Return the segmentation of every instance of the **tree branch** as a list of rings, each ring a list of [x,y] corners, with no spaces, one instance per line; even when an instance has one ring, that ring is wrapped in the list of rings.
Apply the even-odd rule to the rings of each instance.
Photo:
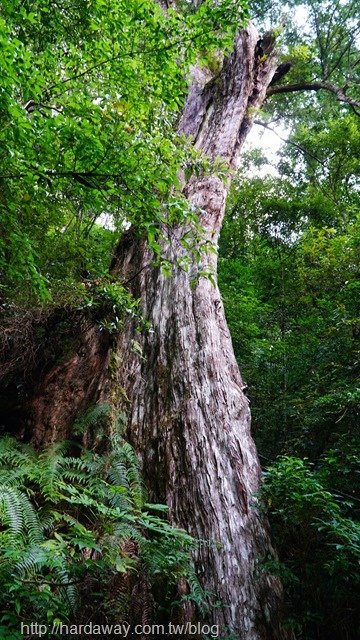
[[[314,160],[324,167],[325,167],[325,163],[320,159],[297,143],[291,140],[287,139],[283,137],[275,130],[271,127],[265,122],[258,120],[254,120],[254,124],[262,127],[268,130],[273,133],[283,142],[295,148],[300,151],[303,155],[308,157]]]
[[[312,82],[297,83],[286,85],[280,85],[270,86],[267,91],[266,98],[276,94],[304,91],[316,91],[324,90],[334,94],[337,98],[339,102],[345,103],[353,107],[360,107],[360,101],[348,96],[344,93],[343,89],[334,84],[323,81],[316,81]]]

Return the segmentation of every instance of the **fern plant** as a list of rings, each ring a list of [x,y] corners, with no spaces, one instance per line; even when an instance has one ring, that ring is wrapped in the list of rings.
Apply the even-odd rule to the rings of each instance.
[[[0,629],[2,638],[21,638],[20,623],[30,620],[40,622],[73,621],[90,583],[94,594],[87,593],[86,600],[107,616],[110,601],[114,607],[114,598],[107,592],[112,579],[117,585],[119,610],[111,613],[119,615],[123,614],[129,575],[142,574],[147,584],[167,583],[172,588],[180,577],[185,577],[194,585],[196,581],[191,561],[191,552],[195,541],[183,531],[173,528],[163,517],[166,506],[146,504],[137,458],[129,444],[115,445],[110,454],[102,455],[82,450],[78,457],[68,455],[69,443],[55,444],[41,454],[9,437],[0,438],[0,582],[3,588],[0,594]]]

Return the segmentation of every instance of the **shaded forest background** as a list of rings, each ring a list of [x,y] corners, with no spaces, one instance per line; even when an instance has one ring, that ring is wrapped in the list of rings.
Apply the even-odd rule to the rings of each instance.
[[[122,436],[126,417],[105,404],[88,407],[75,419],[71,443],[55,443],[45,452],[37,451],[29,422],[28,400],[51,366],[65,362],[71,349],[83,350],[80,331],[93,329],[102,334],[104,345],[112,344],[130,314],[141,331],[150,331],[137,301],[110,271],[112,254],[121,234],[131,225],[139,236],[146,236],[156,262],[170,278],[174,265],[162,257],[160,237],[171,236],[172,225],[187,223],[191,229],[183,241],[192,259],[179,265],[186,270],[195,256],[199,266],[194,279],[214,276],[201,270],[201,256],[207,251],[196,216],[182,197],[179,174],[203,174],[215,170],[175,129],[188,86],[183,71],[198,59],[215,74],[223,62],[218,50],[229,52],[235,31],[246,22],[248,8],[223,1],[215,11],[207,2],[194,14],[184,2],[181,11],[166,16],[154,2],[68,2],[51,8],[48,1],[14,3],[5,1],[0,10],[1,77],[0,102],[1,141],[0,210],[1,331],[0,448],[0,518],[1,637],[17,639],[21,620],[72,620],[83,601],[83,620],[95,606],[104,618],[124,615],[132,604],[153,598],[151,615],[160,621],[189,601],[206,617],[206,597],[198,584],[190,556],[197,541],[166,523],[166,507],[148,503],[136,456]],[[219,247],[219,284],[236,355],[251,403],[254,435],[265,474],[260,503],[268,515],[278,555],[262,559],[263,565],[280,575],[285,588],[287,624],[301,640],[356,638],[359,630],[359,366],[360,221],[359,216],[359,32],[356,2],[313,2],[264,7],[259,3],[250,10],[263,30],[274,24],[281,62],[288,64],[287,83],[309,85],[315,78],[342,89],[342,96],[329,88],[273,94],[256,118],[264,129],[284,123],[286,140],[279,151],[273,176],[264,171],[269,161],[260,149],[246,153],[234,179]],[[134,607],[134,620],[147,621],[151,613]],[[113,426],[111,449],[104,443],[109,423]],[[184,576],[192,592],[178,590]],[[303,18],[293,21],[293,13],[300,4]],[[227,177],[220,162],[215,171]]]

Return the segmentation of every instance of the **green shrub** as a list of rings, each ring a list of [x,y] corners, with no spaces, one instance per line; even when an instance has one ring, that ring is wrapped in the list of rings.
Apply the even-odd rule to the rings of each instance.
[[[318,470],[302,459],[286,456],[282,457],[264,473],[264,482],[262,490],[262,500],[268,512],[272,527],[274,541],[279,553],[281,563],[270,561],[272,570],[276,564],[291,601],[292,623],[299,632],[299,637],[311,640],[318,638],[348,638],[357,637],[358,592],[360,584],[360,523],[344,514],[353,512],[353,503],[341,492],[334,493],[328,489],[325,481],[329,479],[329,472],[334,464],[335,456],[332,450],[330,457],[325,456]]]

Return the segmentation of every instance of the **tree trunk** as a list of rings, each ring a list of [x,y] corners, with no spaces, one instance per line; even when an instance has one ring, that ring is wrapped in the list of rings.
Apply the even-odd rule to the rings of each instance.
[[[111,269],[123,281],[129,281],[134,295],[140,297],[144,314],[153,329],[140,337],[131,321],[116,341],[116,375],[112,367],[107,367],[100,332],[86,331],[79,351],[56,370],[57,386],[51,371],[47,376],[52,382],[51,394],[56,400],[56,425],[52,417],[53,403],[49,402],[49,393],[42,386],[33,402],[32,415],[37,417],[33,440],[38,444],[67,436],[66,425],[88,401],[89,382],[93,380],[92,400],[110,401],[128,411],[127,437],[140,455],[151,499],[169,504],[171,521],[203,541],[211,540],[213,544],[202,544],[195,559],[202,586],[212,594],[211,621],[221,627],[221,637],[227,637],[228,630],[241,640],[265,640],[285,637],[280,625],[281,585],[259,568],[257,563],[269,553],[270,545],[266,522],[254,507],[255,495],[259,488],[260,467],[250,431],[250,412],[235,358],[218,288],[208,278],[200,277],[195,287],[193,281],[199,270],[216,270],[216,256],[212,253],[202,255],[202,266],[194,263],[188,273],[178,266],[171,277],[165,277],[160,269],[151,265],[152,255],[144,240],[136,237],[131,228],[119,244]],[[234,168],[256,111],[262,104],[276,66],[275,57],[259,58],[256,50],[258,34],[251,25],[238,35],[233,53],[216,79],[196,67],[180,126],[183,132],[193,137],[194,144],[212,159],[219,158],[230,170]],[[224,181],[214,175],[202,178],[192,177],[183,188],[190,203],[198,210],[206,239],[216,244],[221,227],[230,178]],[[181,242],[184,228],[172,229],[171,241],[163,244],[164,256],[173,262],[186,254]],[[87,368],[83,363],[84,353],[90,353],[91,361]],[[143,357],[134,348],[134,341],[142,343]]]
[[[116,348],[120,359],[118,383],[129,398],[127,436],[141,457],[151,498],[168,503],[172,522],[184,528],[197,538],[214,541],[213,545],[202,545],[197,558],[198,573],[202,584],[219,604],[211,610],[211,620],[243,640],[282,637],[276,621],[281,594],[280,586],[257,568],[257,562],[269,552],[269,540],[265,525],[254,507],[255,495],[259,488],[259,463],[250,433],[250,412],[235,358],[218,288],[202,276],[195,287],[191,284],[199,265],[194,264],[188,273],[179,267],[171,277],[165,277],[159,268],[150,267],[152,257],[144,241],[136,239],[131,230],[120,244],[113,265],[113,272],[131,282],[134,295],[140,298],[146,319],[150,321],[153,330],[142,338],[143,358],[132,350],[132,340],[140,341],[131,324],[120,337]],[[195,146],[203,151],[212,159],[219,158],[230,168],[234,167],[256,110],[262,103],[276,65],[273,56],[260,63],[256,58],[257,31],[251,25],[239,34],[234,52],[216,79],[206,77],[206,72],[196,69],[181,123],[182,130],[193,137]],[[190,179],[184,188],[188,199],[197,209],[208,240],[216,244],[221,227],[229,181],[212,176]],[[185,253],[180,241],[185,229],[177,228],[163,250],[166,258],[173,261]],[[212,254],[203,255],[201,269],[216,269],[216,257]]]

